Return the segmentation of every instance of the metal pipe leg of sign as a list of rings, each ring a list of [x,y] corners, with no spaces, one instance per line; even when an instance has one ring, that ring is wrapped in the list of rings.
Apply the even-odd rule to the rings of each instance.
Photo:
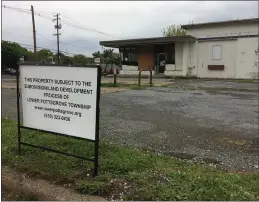
[[[141,71],[140,69],[139,73],[138,84],[138,86],[140,86],[141,76],[142,69]]]
[[[98,174],[99,162],[98,163],[99,159],[99,150],[98,152],[99,148],[98,150],[99,144],[99,143],[97,140],[95,143],[95,150],[94,165],[94,170],[93,175],[95,178]]]
[[[17,90],[16,88],[17,100],[17,120],[18,124],[17,122],[18,136],[18,152],[20,155],[21,151],[21,137],[20,122],[20,102],[19,98],[20,100],[19,80],[19,66],[16,73],[16,86]]]
[[[93,175],[94,177],[98,175],[99,163],[99,127],[100,111],[100,93],[101,77],[101,69],[99,66],[98,70],[98,74],[97,87],[98,85],[97,91],[96,108],[96,132],[95,145],[95,149],[94,166],[94,171]]]
[[[150,69],[150,85],[152,88],[152,71]]]
[[[117,83],[116,78],[116,73],[114,73],[114,85],[115,87]]]

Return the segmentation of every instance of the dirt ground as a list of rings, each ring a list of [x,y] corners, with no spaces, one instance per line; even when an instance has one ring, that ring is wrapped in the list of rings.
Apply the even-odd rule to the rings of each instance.
[[[2,201],[38,201],[38,200],[37,196],[32,195],[27,193],[21,192],[17,193],[12,190],[5,188],[5,187],[2,183],[1,192],[1,197]]]
[[[6,167],[2,167],[2,178],[1,182],[2,188],[1,186],[2,200],[5,201],[38,201],[36,200],[43,201],[69,201],[73,200],[78,201],[106,201],[104,198],[96,196],[92,196],[79,193],[69,187],[65,187],[40,179],[34,179],[28,176],[24,173],[19,173],[11,169]]]
[[[164,80],[172,83],[167,87],[150,87],[144,90],[126,90],[119,92],[102,94],[100,102],[101,107],[100,128],[100,141],[110,142],[118,144],[141,148],[181,158],[189,159],[193,161],[203,161],[214,164],[222,168],[239,171],[258,171],[258,164],[259,160],[258,153],[259,138],[258,133],[258,83],[254,82],[236,82],[232,81],[191,79],[175,80]],[[2,83],[2,117],[12,119],[16,119],[16,98],[15,90],[11,89],[4,89]],[[125,81],[130,79],[123,78]]]

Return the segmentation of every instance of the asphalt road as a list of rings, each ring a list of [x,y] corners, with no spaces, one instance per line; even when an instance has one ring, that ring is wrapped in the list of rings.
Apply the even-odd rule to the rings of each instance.
[[[169,87],[165,88],[156,87],[145,90],[130,90],[117,93],[103,94],[101,98],[100,137],[101,141],[107,141],[123,145],[127,145],[163,153],[181,158],[203,161],[228,169],[242,171],[258,171],[259,154],[258,119],[258,83],[244,83],[213,81],[199,81],[184,80],[177,81]],[[2,89],[2,117],[7,117],[11,119],[16,119],[16,103],[15,90],[9,89]]]

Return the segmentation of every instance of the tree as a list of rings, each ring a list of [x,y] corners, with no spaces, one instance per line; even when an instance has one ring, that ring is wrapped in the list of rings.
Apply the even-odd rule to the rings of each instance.
[[[113,53],[114,49],[105,49],[102,53],[99,51],[93,53],[92,56],[95,58],[101,57],[103,61],[103,63],[108,64],[113,64],[111,63],[118,65],[120,65],[120,55],[117,53]]]
[[[79,54],[78,55],[74,55],[72,58],[73,64],[84,65],[93,63],[93,58],[86,57],[85,55]]]
[[[1,46],[2,62],[1,60],[2,69],[7,68],[17,68],[17,64],[22,56],[26,57],[31,56],[33,56],[33,53],[25,48],[24,48],[17,43],[8,41],[1,40]]]
[[[98,52],[95,52],[91,55],[95,58],[97,58],[101,56],[101,55],[100,51],[96,51]]]
[[[180,25],[171,25],[166,28],[163,28],[161,31],[164,37],[175,36],[182,36],[186,35],[186,30],[182,29]]]
[[[70,65],[73,64],[72,58],[68,56],[64,56],[62,60],[61,61],[62,64]]]
[[[53,53],[48,49],[43,49],[38,51],[37,52],[37,60],[47,60],[49,56],[50,58],[52,56],[53,58]]]

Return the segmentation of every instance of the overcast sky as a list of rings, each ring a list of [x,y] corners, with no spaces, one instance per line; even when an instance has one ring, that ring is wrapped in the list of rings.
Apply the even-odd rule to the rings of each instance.
[[[99,41],[106,40],[113,40],[121,38],[157,37],[162,36],[161,29],[172,24],[188,24],[190,20],[196,23],[214,21],[248,18],[258,17],[258,1],[252,1],[193,1],[190,2],[186,1],[113,1],[76,1],[56,1],[2,1],[2,5],[21,8],[29,10],[32,4],[36,13],[40,13],[49,18],[54,18],[53,13],[60,13],[61,22],[62,26],[60,40],[60,50],[75,53],[79,53],[90,56],[94,52],[102,49],[99,45]],[[25,44],[33,45],[31,15],[28,13],[23,13],[4,8],[2,8],[2,39],[13,41]],[[56,38],[52,35],[55,31],[52,20],[35,15],[37,38],[37,46],[56,49]],[[69,23],[78,24],[85,28],[95,29],[106,33],[113,36],[113,38],[96,32],[83,30],[67,25]],[[49,41],[43,38],[46,38],[54,41]],[[62,42],[71,44],[70,45],[64,44]]]

